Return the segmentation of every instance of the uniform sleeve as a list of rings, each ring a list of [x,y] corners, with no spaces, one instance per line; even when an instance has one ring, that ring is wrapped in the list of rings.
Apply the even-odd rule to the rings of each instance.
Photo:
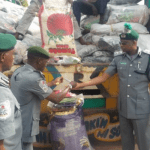
[[[117,67],[115,61],[115,59],[113,59],[113,60],[110,64],[105,72],[106,73],[110,75],[111,76],[113,76],[116,72],[117,74]]]
[[[12,102],[7,98],[8,97],[4,98],[4,95],[1,99],[0,97],[0,140],[2,140],[12,136],[15,134],[14,118],[14,106],[13,102]],[[9,95],[9,93],[6,94]],[[4,94],[3,92],[2,94]]]
[[[49,88],[47,84],[45,80],[46,79],[40,78],[36,80],[34,79],[29,81],[31,82],[27,85],[29,86],[28,89],[28,90],[36,95],[41,99],[39,100],[43,100],[50,95],[53,91],[50,87]]]

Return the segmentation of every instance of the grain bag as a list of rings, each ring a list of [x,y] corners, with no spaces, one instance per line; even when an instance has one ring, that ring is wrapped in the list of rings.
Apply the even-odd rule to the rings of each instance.
[[[71,5],[72,4],[68,3],[68,0],[45,0],[45,1],[41,7],[39,13],[39,20],[41,32],[42,45],[42,49],[43,48],[48,51],[51,55],[52,56],[64,55],[77,56],[75,45],[74,37],[73,18],[72,12]]]
[[[146,25],[149,19],[149,10],[147,6],[146,5],[142,5],[128,6],[122,6],[124,5],[116,6],[112,6],[110,5],[111,10],[109,18],[107,24],[113,24],[121,22],[128,22],[139,23],[143,25]]]

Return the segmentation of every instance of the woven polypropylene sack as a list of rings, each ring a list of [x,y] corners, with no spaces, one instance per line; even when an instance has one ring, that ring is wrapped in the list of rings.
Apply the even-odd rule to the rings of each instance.
[[[52,145],[52,150],[59,150],[57,149],[64,150],[93,150],[88,139],[84,122],[82,108],[83,107],[79,106],[76,111],[72,114],[67,115],[53,116],[55,117],[51,120],[50,127],[50,133]]]
[[[139,23],[143,25],[146,25],[149,19],[149,10],[147,6],[146,5],[142,5],[128,6],[119,5],[121,6],[114,6],[116,5],[112,6],[110,4],[111,10],[110,14],[107,24],[113,24],[121,22]]]
[[[74,40],[74,36],[73,19],[72,11],[70,3],[67,2],[67,0],[45,0],[45,1],[41,7],[39,13],[39,19],[41,32],[42,44],[42,48],[43,48],[48,51],[51,55],[52,56],[68,55],[73,56],[77,56],[75,44]]]

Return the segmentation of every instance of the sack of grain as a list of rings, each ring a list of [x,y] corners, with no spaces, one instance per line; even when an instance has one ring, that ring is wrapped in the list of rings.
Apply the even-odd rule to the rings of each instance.
[[[15,33],[16,32],[15,28],[17,24],[18,20],[19,19],[15,16],[11,14],[10,14],[0,11],[0,32],[3,33],[10,32]]]
[[[109,35],[114,35],[118,36],[120,34],[124,32],[124,26],[125,22],[120,22],[120,23],[108,25],[104,24],[105,25],[98,24],[94,24],[91,26],[91,30],[90,32],[94,35],[104,35],[102,36]],[[139,34],[149,34],[149,33],[146,27],[138,23],[130,23],[132,26],[133,30],[137,31]]]
[[[107,24],[113,24],[121,22],[128,22],[139,23],[143,25],[146,25],[149,19],[149,10],[147,6],[145,5],[140,5],[130,6],[126,6],[122,5],[124,6],[111,6],[111,11]]]
[[[109,3],[110,4],[116,5],[120,5],[130,3],[137,3],[141,1],[142,0],[110,0]]]
[[[50,56],[63,55],[77,56],[74,38],[73,18],[72,12],[71,5],[72,4],[68,3],[68,0],[45,0],[44,4],[41,7],[39,13],[39,17],[41,33],[42,43],[42,47],[46,50],[52,55]]]

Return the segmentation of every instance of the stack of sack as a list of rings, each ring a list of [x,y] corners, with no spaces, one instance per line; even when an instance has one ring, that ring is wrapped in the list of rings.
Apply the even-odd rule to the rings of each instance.
[[[14,35],[16,31],[16,26],[17,26],[20,19],[21,19],[25,12],[27,8],[10,2],[8,1],[0,0],[0,33],[9,33]],[[27,62],[26,61],[27,55],[27,48],[29,48],[31,46],[40,46],[42,45],[40,31],[38,16],[37,18],[36,16],[28,30],[26,36],[25,34],[25,38],[22,41],[18,40],[15,48],[16,49],[15,58],[14,64],[18,64]]]
[[[90,33],[86,34],[84,37],[85,41],[91,42],[94,45],[87,46],[83,46],[78,43],[76,43],[78,48],[77,48],[79,56],[82,58],[82,62],[91,62],[108,63],[112,60],[114,56],[114,52],[118,51],[122,51],[121,50],[119,43],[120,40],[119,35],[120,33],[124,32],[124,24],[127,22],[131,24],[133,29],[134,30],[135,30],[140,34],[138,42],[138,46],[139,46],[143,49],[150,49],[149,43],[148,40],[150,40],[150,36],[148,31],[146,27],[145,26],[147,23],[149,19],[149,11],[146,5],[139,5],[135,4],[140,1],[138,0],[110,0],[105,13],[105,20],[106,24],[100,25],[102,24],[95,23],[99,21],[99,17],[89,16],[83,16],[82,19],[81,24],[82,28],[86,29],[90,29]]]
[[[114,56],[114,52],[121,50],[119,43],[120,40],[118,35],[123,32],[124,28],[124,22],[130,22],[134,30],[136,30],[140,35],[138,42],[139,46],[144,49],[150,49],[149,46],[150,35],[145,26],[149,19],[149,11],[146,5],[139,5],[135,4],[140,0],[110,0],[105,13],[105,18],[106,24],[102,25],[97,23],[99,21],[99,17],[87,16],[83,16],[81,22],[81,27],[90,29],[90,33],[83,36],[84,40],[92,43],[92,45],[82,45],[77,41],[75,41],[76,46],[78,55],[81,57],[81,61],[85,63],[85,62],[100,63],[107,63],[111,62]],[[19,21],[22,17],[27,8],[22,6],[17,5],[7,1],[0,0],[0,33],[8,33],[15,34],[16,30],[16,26],[17,26]],[[25,36],[25,38],[21,41],[17,39],[15,58],[15,64],[25,63],[27,58],[27,48],[31,46],[42,46],[40,31],[39,22],[38,17],[35,17]]]

